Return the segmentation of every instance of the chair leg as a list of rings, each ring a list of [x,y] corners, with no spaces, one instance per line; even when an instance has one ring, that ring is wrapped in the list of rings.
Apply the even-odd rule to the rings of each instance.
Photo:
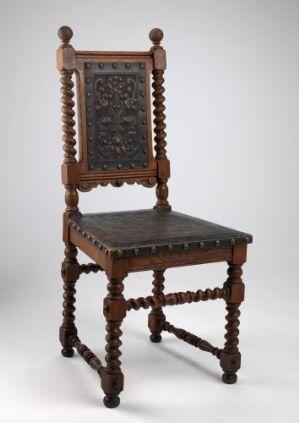
[[[227,313],[226,317],[227,323],[225,327],[226,331],[225,337],[226,341],[223,349],[220,354],[220,364],[224,372],[222,378],[223,382],[227,384],[234,384],[237,380],[237,375],[236,373],[239,369],[241,365],[241,355],[238,348],[239,339],[238,341],[239,330],[238,328],[240,323],[239,318],[240,314],[239,307],[244,298],[244,285],[241,278],[242,274],[242,264],[235,264],[229,263],[228,274],[229,276],[224,285],[229,288],[230,293],[229,297],[226,301],[226,307]]]
[[[79,277],[80,273],[80,267],[76,259],[77,253],[77,248],[71,244],[67,244],[65,250],[65,258],[62,264],[61,272],[64,283],[63,290],[64,288],[63,299],[64,297],[63,306],[63,321],[59,331],[59,338],[63,347],[61,352],[64,357],[72,357],[74,352],[70,341],[70,337],[77,334],[77,330],[74,322],[75,320],[75,314],[74,316],[75,309],[74,305],[75,301],[75,284]]]
[[[166,319],[161,306],[156,308],[153,308],[149,314],[148,319],[148,326],[151,332],[150,339],[153,343],[158,343],[162,340],[161,334],[163,325]],[[164,275],[165,270],[157,270],[159,271],[154,271],[153,276],[154,276],[152,292],[154,296],[159,294],[163,292],[164,288],[164,284],[163,284],[165,280]]]
[[[105,338],[106,340],[106,354],[105,358],[106,362],[106,366],[103,370],[101,380],[102,388],[105,394],[104,401],[104,405],[109,408],[115,408],[120,404],[119,393],[123,390],[124,376],[121,370],[121,361],[118,359],[121,355],[120,347],[122,343],[120,339],[122,332],[120,328],[123,320],[126,315],[127,305],[122,293],[124,288],[122,281],[124,279],[109,278],[109,282],[107,286],[108,294],[104,301],[104,314],[107,322],[106,329],[107,333]]]

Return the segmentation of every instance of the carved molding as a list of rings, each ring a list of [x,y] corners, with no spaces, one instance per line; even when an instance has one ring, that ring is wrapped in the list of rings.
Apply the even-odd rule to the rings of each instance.
[[[129,178],[124,179],[123,177],[118,177],[120,178],[113,179],[108,178],[103,180],[99,180],[99,179],[92,181],[81,181],[78,188],[80,192],[86,192],[100,185],[104,187],[109,185],[110,184],[115,187],[120,187],[124,185],[125,183],[129,185],[138,184],[142,185],[149,188],[156,186],[157,180],[155,177],[134,178],[131,179]]]

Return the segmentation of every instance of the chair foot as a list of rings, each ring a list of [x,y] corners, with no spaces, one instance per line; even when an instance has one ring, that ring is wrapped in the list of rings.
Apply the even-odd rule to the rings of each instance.
[[[235,373],[228,372],[224,372],[222,376],[222,381],[227,384],[233,384],[237,382],[237,374]]]
[[[104,405],[108,408],[114,408],[118,407],[120,403],[120,399],[118,395],[112,394],[108,394],[104,397],[103,401]]]
[[[150,337],[151,342],[156,343],[157,343],[161,342],[162,338],[163,337],[159,334],[151,334]]]
[[[72,347],[64,346],[61,351],[61,354],[65,357],[72,357],[74,354],[74,349]]]

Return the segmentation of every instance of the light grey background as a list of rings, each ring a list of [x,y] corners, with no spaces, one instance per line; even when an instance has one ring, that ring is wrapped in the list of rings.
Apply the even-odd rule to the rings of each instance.
[[[299,309],[298,286],[298,174],[299,2],[294,0],[104,1],[28,1],[2,0],[0,24],[1,59],[1,207],[0,366],[0,420],[4,422],[98,422],[103,420],[129,422],[228,422],[226,421],[299,423],[298,393],[299,389],[298,340]],[[119,410],[106,410],[102,404],[102,394],[97,377],[77,355],[70,361],[61,357],[57,334],[61,318],[61,296],[60,263],[63,256],[61,237],[61,214],[64,208],[63,189],[60,183],[60,165],[62,158],[59,79],[55,66],[55,50],[59,43],[56,32],[63,23],[74,29],[73,46],[78,49],[142,50],[150,47],[148,32],[153,27],[162,27],[165,33],[163,44],[169,54],[166,78],[168,155],[173,165],[169,199],[174,209],[252,233],[255,241],[249,248],[248,263],[244,267],[244,280],[247,285],[246,302],[242,305],[240,347],[244,359],[237,385],[229,386],[220,383],[221,371],[216,359],[177,340],[168,333],[160,346],[148,342],[147,311],[131,312],[123,325],[123,369],[126,380]],[[81,338],[103,358],[104,352],[104,320],[102,316],[102,304],[106,283],[104,274],[83,277],[78,285],[77,320]],[[223,342],[224,305],[220,302],[195,304],[165,309],[169,320],[221,346]],[[101,188],[80,196],[81,211],[117,210],[152,207],[155,191],[135,186],[119,188]],[[220,286],[225,278],[225,266],[220,264],[167,271],[166,292]],[[149,295],[151,288],[151,274],[131,275],[126,281],[125,296]],[[80,256],[82,263],[89,260]]]

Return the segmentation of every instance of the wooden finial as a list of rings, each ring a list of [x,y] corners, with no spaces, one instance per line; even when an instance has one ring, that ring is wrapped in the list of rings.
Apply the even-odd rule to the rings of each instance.
[[[162,41],[164,35],[162,30],[158,28],[155,28],[150,31],[149,36],[150,40],[153,42],[154,46],[159,46],[161,41]]]
[[[73,35],[73,32],[71,28],[67,26],[63,26],[61,27],[60,27],[57,33],[59,38],[61,39],[62,43],[62,45],[69,45],[69,43]]]

